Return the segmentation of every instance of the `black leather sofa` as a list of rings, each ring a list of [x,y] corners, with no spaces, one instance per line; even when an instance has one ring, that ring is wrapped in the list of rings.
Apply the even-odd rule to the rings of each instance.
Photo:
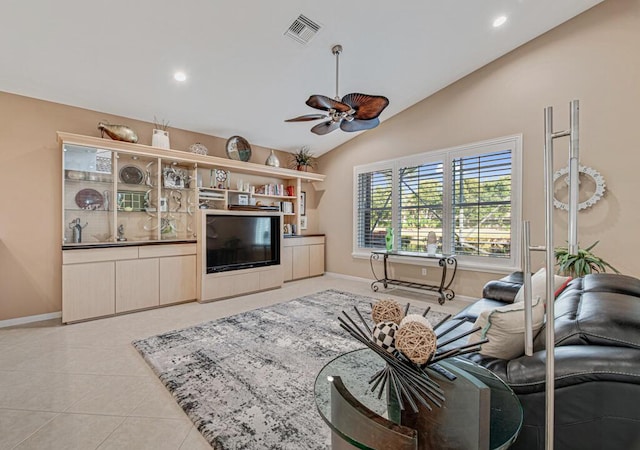
[[[573,280],[555,300],[555,432],[554,446],[556,450],[605,450],[640,449],[640,280],[628,276],[611,274],[595,274]],[[545,449],[545,331],[544,326],[534,339],[534,353],[531,357],[523,356],[510,360],[503,360],[484,356],[478,353],[469,354],[469,358],[494,372],[510,386],[519,397],[524,411],[524,425],[512,449],[527,450]],[[477,316],[483,309],[501,306],[512,302],[522,283],[522,273],[514,273],[500,280],[490,282],[485,285],[482,298],[455,316],[452,320],[467,320],[459,329],[470,329]]]

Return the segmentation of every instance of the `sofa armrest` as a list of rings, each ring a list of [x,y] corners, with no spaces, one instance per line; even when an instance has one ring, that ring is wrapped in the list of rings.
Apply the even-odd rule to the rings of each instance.
[[[580,345],[556,347],[555,352],[555,387],[559,388],[594,381],[610,381],[640,384],[640,349],[609,346]],[[484,357],[476,353],[470,358],[493,372],[507,383],[516,394],[526,394],[545,391],[546,363],[546,351],[535,352],[531,357],[523,356],[509,361]]]
[[[501,279],[487,282],[483,289],[483,298],[498,300],[507,303],[513,303],[516,295],[523,284],[523,276],[522,272],[515,272]]]

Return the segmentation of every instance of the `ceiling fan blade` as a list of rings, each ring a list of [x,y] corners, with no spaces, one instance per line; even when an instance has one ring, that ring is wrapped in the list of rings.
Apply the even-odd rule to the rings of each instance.
[[[340,112],[347,112],[351,110],[351,107],[348,105],[337,101],[328,97],[321,95],[312,95],[306,102],[307,105],[313,108],[325,110],[333,109]]]
[[[312,127],[311,132],[312,132],[318,135],[324,135],[335,130],[339,127],[339,122],[332,121],[328,121],[319,124]]]
[[[343,120],[340,125],[341,129],[346,132],[353,132],[371,129],[379,125],[380,122],[378,118],[373,118],[375,119],[363,120],[355,119],[351,121]]]
[[[308,114],[285,120],[285,122],[296,122],[309,121],[328,118],[328,117],[330,117],[325,114]]]
[[[389,104],[389,100],[383,96],[371,96],[366,94],[356,93],[346,94],[342,99],[342,102],[352,107],[356,111],[353,117],[360,120],[368,120],[377,118],[380,114]]]

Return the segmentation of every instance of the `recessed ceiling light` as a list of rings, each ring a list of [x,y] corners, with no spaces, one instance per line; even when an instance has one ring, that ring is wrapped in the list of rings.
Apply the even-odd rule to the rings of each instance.
[[[182,82],[186,80],[186,74],[183,72],[179,71],[174,74],[174,79],[177,81]]]
[[[499,27],[503,25],[507,20],[507,17],[503,15],[496,18],[493,23],[493,27]]]

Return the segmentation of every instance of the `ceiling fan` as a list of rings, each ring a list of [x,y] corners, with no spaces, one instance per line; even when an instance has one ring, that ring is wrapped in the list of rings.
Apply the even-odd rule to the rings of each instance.
[[[340,44],[332,46],[332,52],[336,57],[336,95],[334,99],[321,95],[313,95],[306,101],[307,105],[313,108],[327,111],[327,114],[308,114],[285,120],[285,122],[294,122],[309,121],[321,119],[330,119],[311,128],[312,132],[319,135],[324,135],[339,128],[347,132],[355,132],[374,128],[380,124],[378,117],[389,104],[389,100],[383,96],[375,96],[359,93],[350,93],[340,99],[338,92],[339,56],[343,49]]]

